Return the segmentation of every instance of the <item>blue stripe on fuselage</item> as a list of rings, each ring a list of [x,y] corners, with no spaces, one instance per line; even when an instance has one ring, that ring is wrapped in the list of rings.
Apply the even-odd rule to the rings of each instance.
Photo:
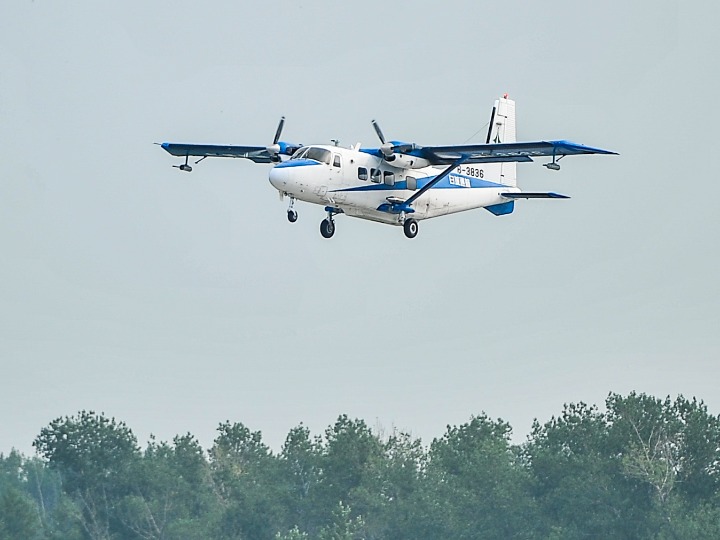
[[[459,175],[455,173],[451,173],[430,189],[461,189],[484,188],[507,188],[508,186],[464,175]],[[368,185],[336,190],[330,190],[334,192],[371,191],[396,190],[403,190],[407,189],[407,181],[397,181],[394,185],[378,184],[373,183]],[[417,190],[421,189],[435,178],[436,176],[417,178]],[[469,181],[470,186],[451,183],[452,177],[461,178],[466,182]]]

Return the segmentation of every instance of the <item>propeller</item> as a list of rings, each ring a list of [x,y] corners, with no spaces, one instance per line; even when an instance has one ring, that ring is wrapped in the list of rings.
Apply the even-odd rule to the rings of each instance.
[[[285,117],[283,115],[280,120],[271,146],[266,147],[267,152],[269,153],[273,162],[279,162],[280,158],[279,155],[282,149],[280,145],[278,144],[281,136],[285,121]]]
[[[283,116],[282,116],[279,122],[273,141],[273,145],[278,143],[279,140],[284,126],[285,121],[285,117]]]
[[[380,140],[382,144],[385,144],[385,138],[379,125],[376,120],[373,119],[372,122],[373,127]]]
[[[377,121],[372,119],[372,125],[382,144],[380,150],[387,161],[392,161],[395,159],[394,152],[394,146],[391,142],[387,142],[381,129]]]

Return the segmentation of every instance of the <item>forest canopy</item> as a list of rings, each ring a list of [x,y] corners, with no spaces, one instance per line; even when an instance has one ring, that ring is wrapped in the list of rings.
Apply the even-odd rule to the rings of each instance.
[[[674,400],[633,393],[625,396],[610,393],[603,409],[583,403],[566,404],[560,414],[543,423],[536,421],[524,444],[512,444],[510,424],[481,413],[462,425],[452,426],[428,445],[404,432],[376,433],[362,420],[342,415],[320,435],[301,425],[290,430],[281,449],[275,453],[262,441],[262,435],[239,422],[220,423],[212,447],[204,450],[192,434],[178,435],[170,441],[151,440],[142,448],[127,424],[88,410],[56,419],[42,429],[34,441],[36,456],[25,456],[15,451],[0,456],[0,539],[266,539],[271,540],[328,539],[505,539],[646,538],[659,539],[720,538],[720,418],[709,413],[703,402],[681,396]]]

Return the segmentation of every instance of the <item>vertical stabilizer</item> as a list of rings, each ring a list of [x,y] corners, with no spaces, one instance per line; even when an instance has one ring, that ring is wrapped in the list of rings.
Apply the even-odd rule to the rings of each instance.
[[[516,128],[515,101],[508,99],[507,94],[496,101],[492,112],[487,139],[487,144],[517,142],[516,137]],[[506,185],[513,186],[517,185],[516,174],[516,162],[500,164],[501,173],[501,182]]]

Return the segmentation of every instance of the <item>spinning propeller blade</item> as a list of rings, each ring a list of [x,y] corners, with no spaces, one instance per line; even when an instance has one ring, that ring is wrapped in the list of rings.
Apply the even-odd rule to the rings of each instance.
[[[284,116],[280,119],[273,141],[273,145],[278,143],[284,126],[285,121],[285,117]]]
[[[285,121],[284,115],[280,120],[273,140],[273,144],[265,148],[270,155],[271,161],[275,163],[280,162],[280,157],[279,155],[282,149],[280,144],[278,144],[281,136]]]
[[[385,138],[383,134],[379,125],[376,120],[372,120],[372,124],[382,144],[385,144]]]

